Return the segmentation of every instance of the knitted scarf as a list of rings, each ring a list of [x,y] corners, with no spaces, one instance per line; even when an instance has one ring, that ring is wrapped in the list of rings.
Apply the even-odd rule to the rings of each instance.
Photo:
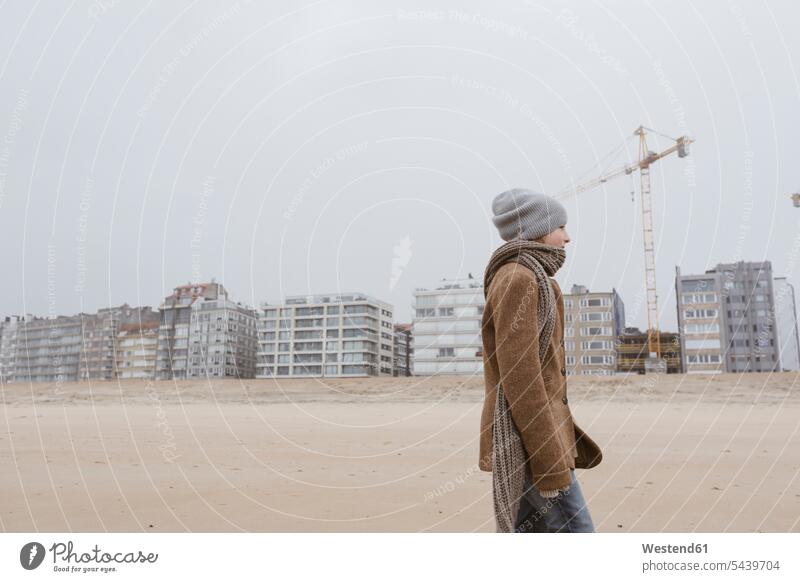
[[[509,404],[506,399],[500,382],[497,386],[493,422],[493,447],[492,456],[493,492],[496,529],[498,533],[513,532],[526,478],[530,473],[525,452],[520,435],[513,421]],[[491,256],[484,275],[484,296],[488,296],[489,287],[499,267],[510,262],[518,263],[530,269],[535,274],[538,285],[538,310],[539,340],[538,344],[540,361],[544,362],[546,353],[555,324],[556,307],[554,293],[548,280],[563,264],[566,256],[564,249],[535,241],[516,239],[503,244]]]

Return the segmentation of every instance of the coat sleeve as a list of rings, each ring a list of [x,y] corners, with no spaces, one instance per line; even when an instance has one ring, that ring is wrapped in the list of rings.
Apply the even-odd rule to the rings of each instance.
[[[526,269],[519,269],[504,281],[501,288],[495,289],[497,297],[493,313],[495,336],[495,354],[505,395],[509,403],[513,420],[520,433],[524,447],[528,456],[533,484],[539,490],[563,489],[571,484],[570,469],[550,406],[542,374],[542,367],[539,356],[538,319],[538,285],[534,274]]]

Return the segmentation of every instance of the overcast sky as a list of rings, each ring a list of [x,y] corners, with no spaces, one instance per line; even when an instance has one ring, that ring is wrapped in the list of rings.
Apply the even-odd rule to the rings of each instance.
[[[695,140],[689,158],[668,157],[652,167],[658,287],[662,329],[675,330],[674,268],[698,274],[720,262],[771,260],[776,276],[787,276],[797,289],[800,215],[788,196],[800,190],[800,10],[796,2],[606,2],[594,3],[438,1],[391,1],[247,2],[9,1],[0,8],[0,227],[2,241],[1,314],[70,314],[110,305],[156,305],[177,284],[214,277],[227,286],[233,299],[253,305],[295,294],[363,291],[395,305],[396,321],[410,321],[413,288],[435,286],[442,278],[481,277],[489,255],[502,242],[491,221],[491,198],[511,186],[551,193],[636,159],[631,133],[641,124],[673,137],[689,132]],[[616,288],[625,303],[629,325],[646,327],[641,211],[637,180],[624,176],[565,201],[569,215],[567,261],[556,277],[566,292],[577,282],[597,292]],[[652,133],[649,148],[661,151],[673,142]],[[605,157],[628,140],[618,157]]]

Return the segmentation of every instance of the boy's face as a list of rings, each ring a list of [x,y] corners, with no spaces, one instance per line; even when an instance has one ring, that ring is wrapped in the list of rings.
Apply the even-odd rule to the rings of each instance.
[[[543,243],[553,246],[564,248],[566,244],[571,241],[564,225],[561,226],[547,235],[542,239]]]

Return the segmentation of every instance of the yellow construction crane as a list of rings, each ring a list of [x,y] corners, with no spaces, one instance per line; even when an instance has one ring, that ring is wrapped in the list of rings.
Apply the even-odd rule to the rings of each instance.
[[[661,359],[661,351],[658,318],[654,248],[653,219],[650,180],[650,165],[676,151],[680,159],[689,155],[689,146],[694,140],[686,135],[675,139],[640,125],[631,136],[638,136],[639,140],[638,152],[639,160],[626,165],[579,184],[567,188],[556,194],[557,198],[569,197],[593,188],[621,175],[629,175],[638,170],[640,175],[640,188],[642,204],[643,230],[643,237],[645,257],[645,275],[647,291],[648,319],[648,350],[651,358]],[[645,136],[648,131],[665,137],[675,142],[672,146],[658,153],[648,149]]]

